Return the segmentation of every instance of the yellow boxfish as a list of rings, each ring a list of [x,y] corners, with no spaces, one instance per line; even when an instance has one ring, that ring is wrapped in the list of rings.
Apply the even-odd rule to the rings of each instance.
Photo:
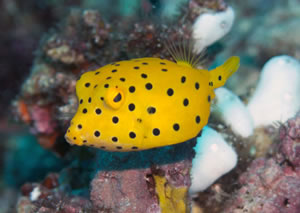
[[[91,146],[111,151],[136,151],[148,149],[180,143],[196,137],[203,127],[207,124],[210,112],[211,101],[215,97],[214,89],[223,86],[227,79],[239,68],[239,57],[233,56],[222,65],[210,71],[196,68],[192,63],[184,60],[177,60],[177,63],[168,60],[156,58],[141,58],[108,64],[96,70],[84,73],[76,83],[76,92],[79,103],[78,109],[65,136],[66,140],[71,144]]]

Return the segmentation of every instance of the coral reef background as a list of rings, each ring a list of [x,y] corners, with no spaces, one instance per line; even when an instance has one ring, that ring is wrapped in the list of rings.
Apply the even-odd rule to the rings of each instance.
[[[0,132],[1,137],[0,150],[0,213],[20,212],[117,212],[115,209],[125,209],[119,212],[144,212],[143,205],[151,206],[149,212],[159,212],[158,201],[166,200],[161,193],[163,187],[179,197],[175,199],[184,200],[190,185],[189,171],[194,153],[192,149],[195,141],[170,147],[133,154],[126,153],[120,154],[85,148],[71,147],[65,142],[63,135],[69,121],[76,109],[77,103],[74,87],[77,78],[84,72],[114,61],[146,56],[159,57],[170,59],[170,55],[164,47],[164,40],[191,39],[190,31],[198,15],[210,12],[222,12],[230,5],[235,12],[235,20],[229,33],[219,40],[207,47],[207,58],[203,66],[212,68],[234,54],[241,57],[241,68],[226,86],[238,96],[244,103],[248,102],[255,89],[262,67],[271,57],[286,54],[300,60],[300,5],[299,1],[259,0],[252,1],[220,0],[207,1],[203,0],[140,0],[128,1],[116,0],[110,1],[74,0],[70,1],[6,0],[0,2],[1,13],[0,56]],[[193,212],[300,212],[299,140],[300,136],[299,114],[285,123],[279,123],[255,129],[254,134],[245,139],[233,133],[227,125],[213,116],[210,123],[236,150],[239,160],[236,168],[203,192],[197,193],[192,202],[186,201],[176,208],[186,212],[191,208]],[[166,208],[175,208],[170,200],[165,201]],[[142,187],[134,192],[130,184]],[[132,209],[124,208],[130,202]],[[128,200],[122,200],[125,194]],[[146,177],[147,182],[140,181]]]

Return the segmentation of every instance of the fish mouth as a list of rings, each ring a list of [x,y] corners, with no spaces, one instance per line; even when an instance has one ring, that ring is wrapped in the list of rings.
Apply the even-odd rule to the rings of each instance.
[[[67,142],[71,145],[75,145],[75,144],[72,139],[67,135],[69,134],[65,134],[65,136],[64,137]]]
[[[81,146],[85,143],[87,142],[86,137],[78,134],[73,134],[68,131],[64,136],[65,140],[71,145],[74,145]]]

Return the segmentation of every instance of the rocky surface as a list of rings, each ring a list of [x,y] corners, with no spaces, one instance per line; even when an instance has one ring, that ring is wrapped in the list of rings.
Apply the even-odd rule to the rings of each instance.
[[[252,212],[273,213],[280,212],[295,213],[300,211],[300,202],[299,198],[300,194],[300,172],[299,155],[300,133],[300,113],[296,117],[288,121],[287,124],[281,127],[280,136],[281,142],[276,147],[278,151],[275,156],[267,158],[266,157],[255,159],[245,173],[240,176],[238,183],[242,186],[232,195],[231,200],[224,206],[228,206],[222,212]]]

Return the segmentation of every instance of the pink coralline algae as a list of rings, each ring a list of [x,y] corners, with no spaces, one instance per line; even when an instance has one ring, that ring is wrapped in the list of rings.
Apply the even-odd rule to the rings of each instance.
[[[294,168],[295,170],[299,171],[300,169],[300,111],[295,119],[292,119],[288,121],[287,127],[284,127],[280,133],[280,137],[282,141],[280,148],[280,150],[283,156],[280,156],[283,158],[289,161]]]
[[[118,211],[123,213],[138,212],[159,212],[159,206],[157,198],[153,189],[152,193],[148,189],[151,179],[147,180],[147,172],[150,173],[150,169],[142,171],[135,170],[131,170],[104,172],[99,172],[96,176],[92,182],[91,199],[94,205],[101,209],[106,210],[110,210],[113,212]]]
[[[156,184],[153,175],[161,175],[165,177],[168,183],[177,188],[183,187],[188,188],[191,184],[189,176],[189,168],[191,161],[186,160],[179,162],[165,165],[155,168],[137,169],[118,171],[101,171],[96,175],[91,184],[91,191],[90,198],[95,208],[103,210],[110,210],[110,212],[126,213],[139,212],[152,213],[161,212],[161,207],[158,198],[159,194],[156,190]],[[177,202],[181,202],[178,199]]]
[[[259,158],[253,161],[252,163],[245,173],[240,176],[239,183],[242,187],[237,191],[231,201],[226,204],[227,208],[222,212],[233,212],[237,213],[242,212],[278,213],[280,212],[291,213],[296,213],[300,212],[300,165],[299,161],[300,151],[299,147],[300,141],[300,112],[295,118],[289,120],[287,125],[281,127],[280,137],[281,141],[277,147],[278,151],[275,157],[269,158]]]
[[[50,173],[45,179],[42,183],[28,183],[23,185],[21,189],[22,196],[19,198],[17,206],[17,212],[22,213],[42,213],[59,212],[70,213],[91,212],[95,212],[89,200],[85,198],[77,196],[67,196],[63,191],[59,190],[58,175],[54,173]]]
[[[44,107],[40,107],[35,105],[35,106],[32,107],[32,118],[34,121],[34,130],[35,130],[40,134],[50,134],[54,132],[55,132],[56,124],[51,118],[51,113],[49,109],[49,108]]]

